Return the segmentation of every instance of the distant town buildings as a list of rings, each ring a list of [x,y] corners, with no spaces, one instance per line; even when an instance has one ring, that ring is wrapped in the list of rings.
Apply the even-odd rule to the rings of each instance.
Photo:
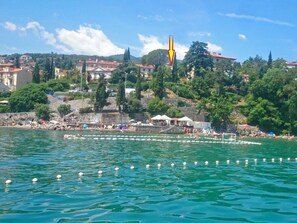
[[[297,68],[297,61],[292,61],[294,62],[286,62],[286,64],[287,68]]]

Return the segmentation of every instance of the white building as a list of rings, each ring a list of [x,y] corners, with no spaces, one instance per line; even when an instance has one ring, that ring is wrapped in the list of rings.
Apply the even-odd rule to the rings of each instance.
[[[0,66],[0,83],[1,83],[7,86],[11,91],[16,90],[22,87],[27,84],[32,82],[32,73],[27,70],[23,69],[19,69],[10,67],[6,67],[2,68]]]

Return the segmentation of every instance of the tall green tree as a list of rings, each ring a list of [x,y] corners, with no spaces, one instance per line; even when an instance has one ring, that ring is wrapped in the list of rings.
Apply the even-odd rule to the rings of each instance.
[[[164,81],[164,77],[166,74],[166,67],[164,65],[160,65],[156,73],[156,75],[153,86],[153,89],[155,97],[158,97],[161,101],[165,95]]]
[[[45,62],[43,73],[45,82],[46,82],[50,79],[51,75],[51,62],[48,57]]]
[[[51,57],[50,72],[49,79],[55,79],[55,66],[54,59],[55,58]]]
[[[119,111],[125,111],[126,109],[126,102],[125,89],[124,80],[125,82],[124,78],[121,78],[119,82],[117,92],[116,99],[116,103],[119,109]]]
[[[19,62],[20,56],[17,54],[15,58],[14,63],[15,68],[20,68],[20,60]]]
[[[208,51],[207,50],[207,44],[202,42],[196,41],[194,42],[193,42],[189,49],[189,51],[187,52],[183,61],[186,65],[188,74],[189,73],[194,72],[195,76],[204,76],[206,70],[211,69],[213,66],[213,60]]]
[[[127,63],[131,60],[130,55],[130,51],[128,47],[127,51],[126,49],[123,56],[123,62],[126,63]]]
[[[176,83],[178,78],[178,71],[177,64],[176,53],[174,53],[174,57],[172,67],[172,82]]]
[[[268,68],[272,68],[272,63],[273,63],[271,51],[270,51],[267,64]]]
[[[83,63],[81,72],[82,74],[86,74],[86,60],[84,60]]]
[[[143,64],[148,64],[155,65],[156,69],[160,65],[168,63],[168,54],[166,49],[158,49],[150,52],[142,57],[141,62]]]
[[[33,71],[33,75],[32,82],[34,83],[38,83],[36,84],[40,83],[40,73],[39,75],[40,69],[38,63],[36,63],[36,64]]]
[[[107,99],[109,95],[110,94],[106,91],[107,83],[107,82],[105,78],[105,74],[104,76],[103,74],[99,76],[98,85],[96,92],[95,98],[94,109],[95,107],[95,112],[102,112],[104,107],[104,106],[108,105],[108,103]]]
[[[141,89],[142,91],[141,86],[141,80],[140,67],[138,70],[137,76],[137,80],[135,88],[136,98],[139,100],[141,100]]]

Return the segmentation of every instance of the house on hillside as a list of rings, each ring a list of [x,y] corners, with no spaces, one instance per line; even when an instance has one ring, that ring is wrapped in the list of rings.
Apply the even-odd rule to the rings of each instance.
[[[292,68],[297,68],[297,61],[292,61],[294,62],[286,62],[287,69],[288,67],[289,69]]]
[[[101,60],[95,59],[97,60],[86,60],[86,71],[90,71],[96,69],[94,68],[100,67],[104,69],[107,68],[112,69],[116,69],[120,64],[119,62],[115,61],[107,61]],[[84,62],[83,60],[79,60],[76,65],[76,69],[80,71],[80,72],[82,71],[82,67]]]
[[[210,55],[213,59],[213,63],[215,64],[223,60],[232,62],[233,63],[236,59],[237,58],[227,57],[229,56],[224,56],[219,53],[210,53]]]
[[[145,77],[146,77],[154,71],[155,67],[154,65],[150,65],[136,64],[136,65],[140,70],[140,71],[144,76]]]
[[[16,90],[22,87],[27,84],[32,82],[32,74],[30,71],[23,69],[14,68],[10,67],[0,67],[0,82],[8,87],[9,87],[10,91]]]
[[[22,55],[21,55],[19,59],[21,59],[19,60],[23,62],[27,62],[33,59],[32,58],[30,55],[26,54]]]

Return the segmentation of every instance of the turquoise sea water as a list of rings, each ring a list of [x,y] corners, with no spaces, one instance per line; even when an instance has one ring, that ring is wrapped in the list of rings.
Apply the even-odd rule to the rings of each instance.
[[[91,139],[79,140],[63,140],[64,132],[10,129],[0,127],[0,222],[189,222],[297,222],[297,161],[297,141],[291,141],[268,139],[252,139],[263,144],[259,145],[203,144],[121,140],[95,140]],[[11,179],[13,184],[5,185],[6,179]],[[56,179],[57,173],[62,175],[61,181]],[[38,183],[31,183],[34,177],[38,178]],[[85,132],[81,134],[100,134],[95,132]],[[102,175],[98,175],[98,170],[103,170]],[[78,172],[84,172],[83,176],[79,177]],[[241,162],[236,165],[236,159]],[[249,165],[244,165],[247,159]],[[199,161],[196,166],[193,161]],[[205,160],[210,163],[205,166]],[[151,166],[146,170],[146,164]],[[129,169],[133,164],[134,170]],[[119,167],[118,172],[113,169]],[[176,164],[173,168],[170,163]],[[230,159],[230,164],[225,163]],[[159,170],[157,164],[161,164]]]

